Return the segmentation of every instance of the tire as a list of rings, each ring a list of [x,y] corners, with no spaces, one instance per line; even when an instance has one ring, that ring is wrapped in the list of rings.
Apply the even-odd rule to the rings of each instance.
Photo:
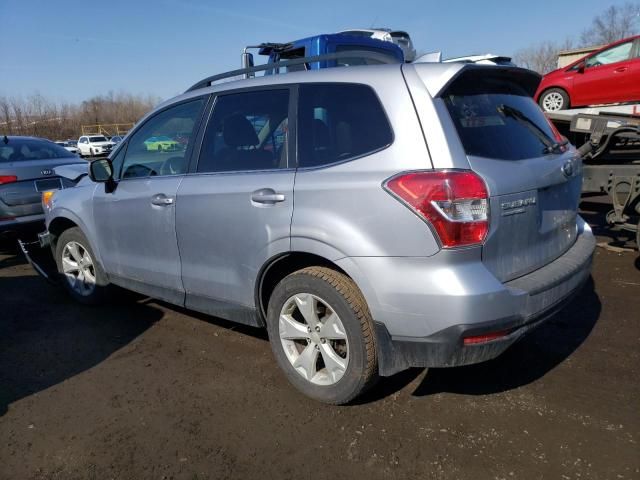
[[[81,303],[91,305],[101,304],[109,298],[109,283],[103,269],[98,263],[86,237],[78,227],[73,227],[63,232],[57,240],[55,248],[55,259],[61,282],[72,298]]]
[[[568,109],[570,106],[570,100],[567,92],[559,88],[551,88],[542,93],[539,98],[539,106],[545,111],[550,112]]]
[[[92,148],[90,150],[90,155],[88,156],[92,157],[94,156],[94,152]]]
[[[291,384],[307,396],[325,403],[337,405],[348,403],[374,385],[378,377],[377,360],[373,324],[370,312],[362,294],[353,281],[345,275],[326,267],[309,267],[290,274],[276,286],[269,301],[267,317],[267,325],[270,342],[275,358]],[[308,311],[303,307],[310,305],[314,307]],[[311,325],[317,321],[317,329]]]

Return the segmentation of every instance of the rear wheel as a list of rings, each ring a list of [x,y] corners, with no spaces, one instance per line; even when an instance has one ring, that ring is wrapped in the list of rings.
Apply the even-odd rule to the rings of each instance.
[[[539,104],[544,111],[550,111],[548,112],[563,110],[569,108],[570,104],[568,94],[564,90],[557,88],[553,88],[546,91],[540,96],[539,100]]]
[[[79,302],[87,304],[97,304],[103,302],[106,298],[109,285],[104,272],[98,262],[85,236],[77,226],[63,232],[58,239],[55,250],[55,259],[63,285],[72,297]]]
[[[363,296],[352,280],[345,275],[325,267],[310,267],[298,271],[286,277],[276,286],[269,302],[267,319],[270,342],[277,361],[291,383],[307,396],[326,403],[335,404],[348,403],[373,385],[377,378],[377,362],[372,321],[371,316]]]

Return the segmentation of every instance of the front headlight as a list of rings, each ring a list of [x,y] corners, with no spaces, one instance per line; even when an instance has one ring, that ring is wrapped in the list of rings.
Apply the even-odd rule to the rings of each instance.
[[[48,212],[51,208],[51,203],[54,195],[57,190],[47,190],[43,192],[42,193],[42,203],[43,209]]]

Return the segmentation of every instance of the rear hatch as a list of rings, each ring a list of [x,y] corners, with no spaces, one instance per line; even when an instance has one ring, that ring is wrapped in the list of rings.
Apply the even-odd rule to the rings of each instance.
[[[539,268],[559,257],[574,244],[577,234],[576,218],[581,189],[581,162],[572,147],[561,145],[563,140],[531,97],[540,78],[535,74],[521,69],[493,67],[478,67],[462,71],[443,91],[439,96],[450,116],[471,168],[485,180],[490,194],[490,230],[483,248],[483,263],[502,281],[509,281]],[[450,139],[456,135],[450,131]]]

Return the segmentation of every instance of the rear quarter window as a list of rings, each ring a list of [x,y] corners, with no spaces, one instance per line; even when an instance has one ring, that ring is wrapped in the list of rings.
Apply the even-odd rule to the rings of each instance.
[[[369,86],[349,84],[302,84],[300,88],[298,112],[298,163],[299,167],[316,167],[344,161],[375,152],[391,144],[393,140],[393,133],[384,110],[377,96]]]
[[[452,119],[465,151],[469,155],[507,160],[518,160],[539,157],[545,154],[545,149],[557,141],[553,129],[541,110],[524,88],[515,82],[503,77],[488,75],[484,78],[476,75],[470,79],[455,81],[445,92],[442,97]]]

